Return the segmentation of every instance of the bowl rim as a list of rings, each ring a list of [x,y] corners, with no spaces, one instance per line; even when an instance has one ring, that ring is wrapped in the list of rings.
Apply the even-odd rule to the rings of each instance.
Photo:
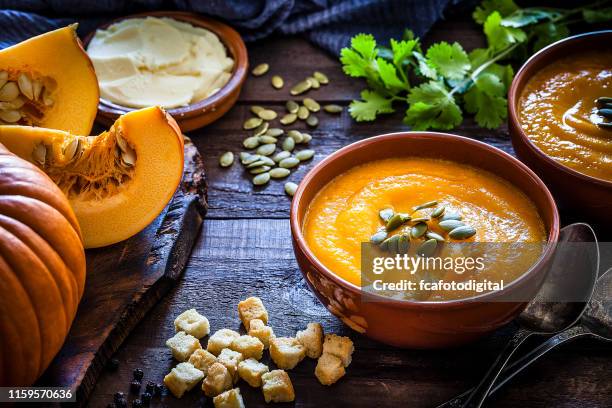
[[[217,36],[234,59],[234,64],[229,81],[212,95],[200,101],[184,106],[163,109],[178,120],[189,119],[200,115],[217,106],[230,96],[232,92],[241,87],[246,80],[249,62],[246,46],[239,33],[228,25],[217,20],[191,12],[183,11],[167,11],[159,10],[132,14],[116,18],[99,25],[85,36],[83,40],[83,47],[87,53],[87,48],[98,30],[107,28],[112,25],[125,20],[150,17],[165,17],[190,24],[190,25],[209,30]],[[100,97],[99,101],[98,110],[107,115],[121,115],[141,108],[126,107]],[[227,44],[233,44],[232,48]],[[236,50],[235,56],[232,50]]]
[[[305,190],[314,177],[322,171],[330,163],[336,160],[340,160],[348,153],[354,150],[369,148],[384,140],[403,137],[420,138],[436,138],[440,143],[449,138],[483,149],[489,154],[497,155],[525,173],[543,192],[552,211],[552,223],[549,229],[545,249],[539,258],[531,266],[527,271],[504,287],[502,291],[485,293],[467,298],[438,301],[418,301],[381,298],[386,303],[403,309],[430,309],[459,308],[478,302],[485,302],[489,299],[498,296],[500,292],[505,293],[518,286],[537,270],[540,265],[550,260],[554,251],[554,245],[558,240],[560,229],[560,218],[556,203],[550,191],[539,177],[523,163],[509,154],[491,145],[467,137],[441,132],[417,131],[407,131],[389,133],[367,138],[350,144],[332,153],[314,166],[303,178],[299,184],[291,203],[290,216],[290,228],[294,243],[309,261],[330,280],[352,292],[360,295],[364,293],[360,287],[346,280],[335,274],[322,263],[314,255],[308,246],[302,232],[302,227],[298,222],[298,212]],[[397,155],[399,157],[408,155]]]
[[[535,153],[538,158],[557,170],[586,182],[599,185],[608,188],[612,188],[612,180],[606,180],[585,174],[564,165],[558,162],[546,154],[538,147],[534,144],[522,129],[519,117],[517,105],[525,85],[530,79],[525,79],[525,84],[519,87],[519,84],[527,74],[527,70],[533,65],[538,63],[544,60],[544,66],[548,66],[557,59],[550,56],[551,53],[558,49],[566,47],[576,42],[587,41],[591,38],[610,36],[612,41],[612,30],[599,30],[575,35],[555,42],[543,48],[530,57],[520,68],[513,79],[508,92],[508,96],[509,122],[516,131],[515,132],[531,151]],[[547,63],[546,58],[552,58]]]

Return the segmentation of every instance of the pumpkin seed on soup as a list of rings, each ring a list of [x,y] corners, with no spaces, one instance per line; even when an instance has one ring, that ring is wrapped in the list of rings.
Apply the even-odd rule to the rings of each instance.
[[[434,200],[434,201],[425,202],[425,203],[418,205],[413,208],[413,211],[416,211],[424,209],[433,207],[437,205],[438,204],[437,201]]]
[[[438,234],[432,231],[428,231],[425,233],[425,237],[429,239],[434,239],[439,242],[444,242],[446,241],[445,238]]]
[[[269,64],[266,63],[262,63],[253,68],[252,73],[252,75],[257,76],[259,76],[263,75],[268,72],[269,68]]]
[[[276,75],[272,77],[271,82],[272,86],[277,89],[280,89],[284,86],[284,82],[281,76]]]
[[[392,236],[383,241],[380,246],[384,250],[391,252],[398,252],[398,243],[400,236],[399,234],[396,234]]]
[[[382,220],[383,222],[387,223],[392,216],[393,218],[394,212],[391,208],[390,208],[386,208],[379,211],[379,216]]]
[[[425,241],[417,248],[417,254],[420,256],[425,257],[429,257],[433,255],[436,249],[438,242],[438,241],[434,239],[430,239]]]
[[[462,216],[457,211],[447,210],[449,211],[445,211],[444,215],[441,217],[441,221],[454,220],[458,220],[458,221],[462,220]]]
[[[221,167],[228,167],[232,165],[234,161],[234,154],[229,151],[224,153],[224,154],[220,156],[219,163]]]
[[[423,222],[419,222],[412,227],[410,233],[412,238],[416,239],[419,238],[424,235],[428,228],[427,224]]]
[[[390,217],[386,224],[386,229],[387,231],[391,231],[397,228],[403,224],[404,223],[410,220],[410,216],[406,214],[399,213],[395,213],[391,218]]]
[[[445,210],[445,206],[439,206],[433,210],[430,216],[432,217],[430,218],[439,218],[444,214]]]
[[[439,222],[438,225],[439,227],[448,232],[454,229],[465,225],[462,221],[453,219],[447,219],[449,220],[444,220]]]
[[[383,229],[384,230],[380,230],[371,236],[370,241],[372,243],[378,245],[382,243],[387,237],[387,232]]]
[[[460,240],[468,239],[469,238],[476,234],[476,230],[472,227],[467,225],[457,227],[449,232],[449,236],[451,239]]]
[[[406,234],[402,234],[399,238],[397,244],[397,248],[399,253],[407,253],[409,249],[410,245],[410,239],[408,235]]]

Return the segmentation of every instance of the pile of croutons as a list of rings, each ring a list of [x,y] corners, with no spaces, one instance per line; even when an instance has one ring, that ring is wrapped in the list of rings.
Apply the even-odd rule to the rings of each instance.
[[[205,351],[198,340],[210,334],[209,320],[194,309],[186,310],[174,320],[176,335],[167,340],[166,344],[172,352],[174,358],[180,362],[164,379],[165,384],[172,394],[179,398],[203,380],[202,389],[206,396],[212,397],[216,408],[236,408],[245,407],[239,388],[233,388],[240,378],[253,387],[261,387],[266,402],[290,402],[296,399],[292,383],[286,371],[292,369],[307,356],[318,360],[315,375],[321,384],[330,385],[339,380],[345,373],[345,368],[350,364],[354,347],[350,338],[330,334],[324,335],[320,323],[309,323],[306,329],[297,332],[295,337],[276,337],[268,324],[268,314],[261,300],[255,296],[238,303],[239,316],[248,334],[244,335],[229,329],[220,329],[209,337]],[[268,366],[260,362],[265,349],[269,349],[270,357],[278,369],[270,371]]]

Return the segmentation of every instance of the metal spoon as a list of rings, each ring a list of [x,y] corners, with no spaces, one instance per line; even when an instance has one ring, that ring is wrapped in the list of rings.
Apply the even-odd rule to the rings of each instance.
[[[597,279],[593,295],[581,319],[579,324],[555,335],[504,369],[490,392],[489,396],[496,392],[517,375],[541,357],[560,345],[581,338],[591,338],[612,343],[612,267]],[[452,401],[464,402],[471,393],[473,388],[456,397]],[[450,401],[440,406],[447,406]]]
[[[599,267],[599,253],[594,232],[587,224],[579,223],[570,225],[562,229],[559,238],[559,244],[566,242],[594,242],[596,245],[590,245],[580,252],[563,250],[556,252],[550,269],[542,286],[535,297],[516,320],[522,326],[516,331],[481,381],[471,393],[462,405],[464,407],[481,407],[495,381],[514,353],[526,339],[535,334],[545,335],[560,332],[574,325],[582,315],[592,294]],[[450,406],[458,406],[462,402],[452,400]],[[571,299],[575,301],[550,301],[550,299]]]

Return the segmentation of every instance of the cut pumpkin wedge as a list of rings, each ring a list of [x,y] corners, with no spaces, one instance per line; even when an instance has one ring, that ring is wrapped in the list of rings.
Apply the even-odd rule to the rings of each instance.
[[[86,248],[106,246],[129,238],[143,229],[160,214],[175,192],[182,177],[184,157],[183,137],[175,120],[158,106],[130,112],[120,117],[110,129],[97,136],[78,136],[63,131],[25,126],[0,126],[0,142],[12,152],[25,159],[38,165],[67,195],[79,222]]]

